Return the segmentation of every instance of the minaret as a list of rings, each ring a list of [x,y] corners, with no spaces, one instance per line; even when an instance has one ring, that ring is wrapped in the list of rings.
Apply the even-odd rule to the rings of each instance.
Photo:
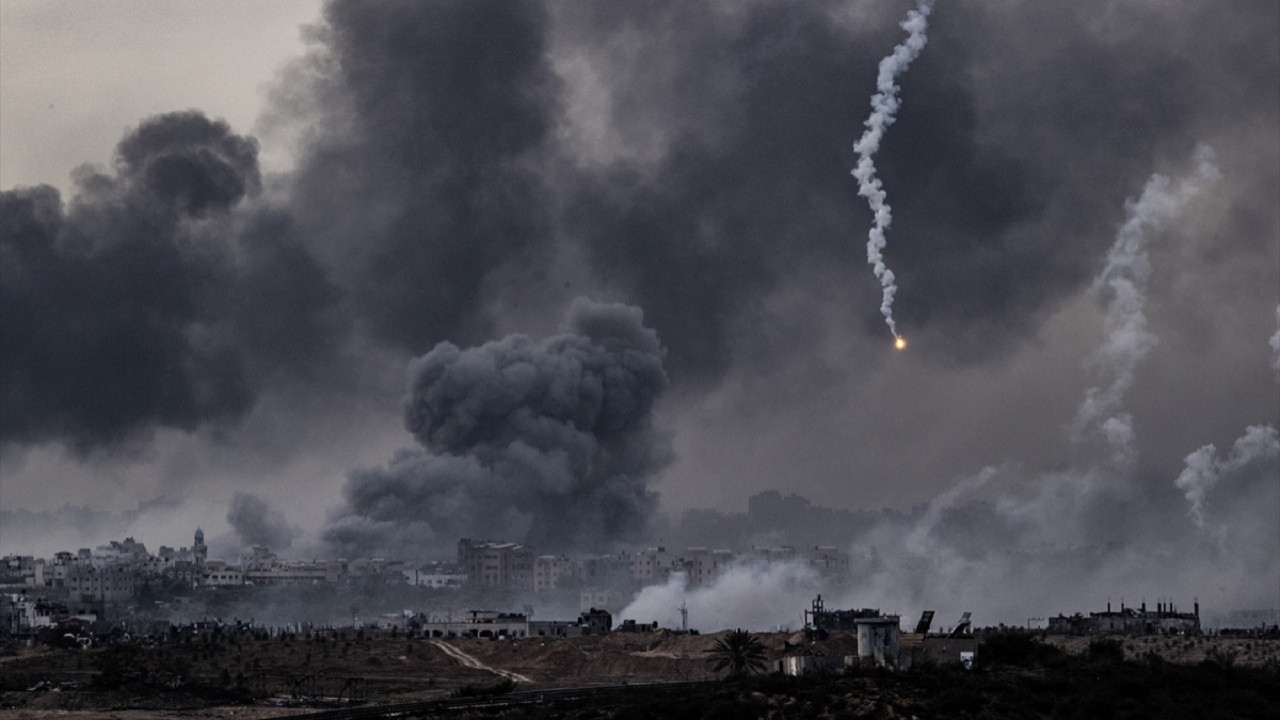
[[[194,542],[192,548],[193,559],[196,565],[200,567],[204,566],[207,556],[207,548],[204,541],[204,534],[201,528],[197,527],[194,537]]]

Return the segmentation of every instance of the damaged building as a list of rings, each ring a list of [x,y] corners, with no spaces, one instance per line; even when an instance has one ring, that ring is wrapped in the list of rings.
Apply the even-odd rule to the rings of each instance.
[[[827,610],[822,598],[819,594],[809,609],[805,611],[805,631],[812,639],[822,639],[834,632],[842,632],[856,635],[859,651],[856,657],[846,657],[843,664],[897,668],[900,647],[900,615],[883,614],[879,609]],[[800,662],[799,667],[832,662],[810,660]]]
[[[1126,607],[1122,601],[1118,611],[1113,611],[1109,601],[1106,611],[1091,613],[1086,616],[1080,613],[1069,616],[1060,614],[1048,619],[1047,633],[1053,635],[1201,635],[1199,601],[1193,602],[1193,611],[1189,613],[1179,611],[1172,602],[1158,601],[1153,610],[1149,610],[1144,600],[1138,608]]]
[[[972,632],[971,612],[966,611],[954,628],[947,632],[931,634],[930,631],[935,612],[927,609],[922,615],[913,632],[902,636],[898,667],[902,669],[929,664],[958,664],[970,669],[977,660],[979,640]]]

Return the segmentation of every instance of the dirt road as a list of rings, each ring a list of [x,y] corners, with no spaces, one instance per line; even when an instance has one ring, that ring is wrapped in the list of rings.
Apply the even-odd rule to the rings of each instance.
[[[531,678],[521,674],[488,666],[484,664],[474,657],[455,647],[440,640],[431,640],[432,643],[465,667],[487,671],[514,682],[529,683],[533,682]]]

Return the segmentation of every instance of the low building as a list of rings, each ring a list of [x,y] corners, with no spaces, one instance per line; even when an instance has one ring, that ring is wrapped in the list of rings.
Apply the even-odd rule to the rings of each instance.
[[[420,624],[424,636],[436,638],[453,637],[465,637],[494,639],[501,638],[523,638],[529,636],[530,621],[527,616],[521,613],[507,613],[485,610],[467,610],[461,618],[455,620],[451,615],[444,617],[432,616]]]
[[[853,659],[835,655],[826,655],[820,650],[806,650],[800,653],[785,656],[776,662],[775,669],[779,673],[790,676],[800,676],[818,673],[837,672],[843,669]]]
[[[929,664],[958,664],[970,669],[976,661],[978,653],[979,639],[970,634],[953,637],[938,635],[934,636],[914,634],[901,635],[898,667],[902,669]]]
[[[530,620],[528,624],[528,637],[571,637],[591,635],[604,635],[610,632],[612,621],[611,614],[603,610],[592,608],[591,610],[581,613],[577,621],[560,621],[556,620],[540,621]]]
[[[1149,611],[1145,600],[1138,608],[1127,607],[1122,603],[1118,611],[1113,611],[1109,602],[1105,612],[1091,613],[1087,616],[1077,613],[1071,616],[1059,615],[1048,619],[1047,633],[1054,635],[1125,635],[1130,636],[1153,635],[1200,635],[1201,631],[1198,602],[1194,603],[1192,613],[1179,612],[1172,603],[1159,601],[1154,610]]]
[[[402,571],[407,583],[414,586],[441,589],[459,589],[467,585],[468,575],[459,567],[453,563],[436,562],[427,564],[415,569],[406,569]]]
[[[847,662],[863,665],[896,668],[898,664],[900,641],[900,616],[881,613],[879,609],[841,610],[827,610],[820,595],[813,602],[810,610],[805,611],[806,631],[811,637],[821,638],[832,632],[856,633],[858,644],[858,657]]]
[[[234,587],[244,585],[244,573],[239,567],[233,566],[223,561],[215,560],[205,562],[203,574],[203,585],[210,587]]]

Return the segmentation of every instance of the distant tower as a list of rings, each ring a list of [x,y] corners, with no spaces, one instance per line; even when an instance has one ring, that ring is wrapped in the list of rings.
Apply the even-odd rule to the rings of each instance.
[[[197,527],[194,537],[194,542],[192,548],[193,561],[199,566],[204,566],[207,556],[207,548],[204,541],[204,534],[201,528]]]

